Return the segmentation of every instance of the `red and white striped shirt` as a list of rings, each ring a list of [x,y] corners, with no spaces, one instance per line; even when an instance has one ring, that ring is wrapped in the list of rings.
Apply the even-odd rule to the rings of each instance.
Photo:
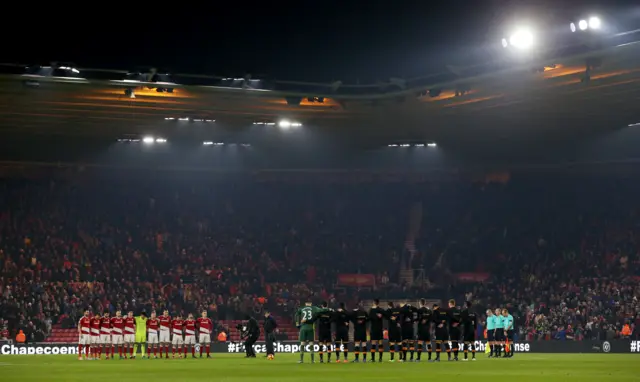
[[[100,332],[101,320],[100,318],[95,318],[91,319],[91,335],[94,336],[99,336]]]
[[[199,330],[201,334],[211,334],[211,333],[213,329],[213,324],[211,319],[209,318],[205,318],[201,317],[197,319]]]
[[[135,318],[131,317],[126,317],[124,320],[124,328],[125,334],[135,334]]]
[[[124,324],[124,319],[121,317],[115,317],[111,318],[111,324],[112,326],[111,330],[112,334],[117,335],[121,335],[123,334]]]
[[[111,331],[111,322],[110,318],[106,318],[106,317],[101,320],[100,332],[101,330],[101,335],[110,335]]]
[[[195,329],[196,321],[192,319],[188,319],[184,321],[185,335],[190,336],[195,335]]]
[[[147,321],[147,325],[148,333],[151,334],[157,334],[159,329],[160,324],[158,319],[157,318],[155,319],[148,319]]]
[[[170,316],[163,316],[159,317],[160,326],[160,330],[163,331],[168,331],[170,330],[171,322],[172,321]]]
[[[91,330],[91,318],[84,316],[80,318],[78,325],[81,329],[81,333],[84,334],[90,334]]]
[[[181,319],[175,319],[171,322],[172,330],[173,334],[176,335],[180,335],[180,337],[183,333],[183,331],[184,321]]]

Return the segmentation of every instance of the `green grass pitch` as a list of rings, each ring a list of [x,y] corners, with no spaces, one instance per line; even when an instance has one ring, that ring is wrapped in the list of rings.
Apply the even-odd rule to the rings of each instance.
[[[308,381],[347,381],[351,382],[366,381],[446,381],[456,382],[507,381],[511,382],[530,381],[541,382],[640,381],[640,355],[590,354],[518,354],[512,359],[487,359],[483,353],[476,362],[405,363],[313,364],[308,363],[309,355],[305,357],[307,363],[298,364],[298,355],[278,355],[274,361],[267,361],[261,354],[255,359],[244,359],[241,354],[220,354],[211,359],[156,359],[80,361],[74,356],[31,355],[25,356],[0,356],[0,378],[3,382],[32,381],[70,382],[74,381],[89,382],[168,381],[172,382],[207,381],[233,382],[256,381],[264,382],[289,381],[293,382]]]

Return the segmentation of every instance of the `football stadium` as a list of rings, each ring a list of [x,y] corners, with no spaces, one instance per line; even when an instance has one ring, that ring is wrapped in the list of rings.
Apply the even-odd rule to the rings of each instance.
[[[447,67],[445,71],[410,79],[393,78],[376,83],[283,81],[247,75],[235,77],[177,73],[151,66],[119,70],[81,67],[71,63],[0,64],[0,368],[4,381],[135,381],[147,379],[241,381],[328,380],[375,381],[398,380],[639,381],[640,344],[640,166],[640,29],[608,29],[610,19],[590,14],[569,22],[560,38],[565,47],[540,48],[541,35],[526,26],[505,32],[496,61]]]

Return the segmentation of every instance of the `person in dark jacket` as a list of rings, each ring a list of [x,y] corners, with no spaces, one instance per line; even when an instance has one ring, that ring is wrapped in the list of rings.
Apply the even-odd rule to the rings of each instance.
[[[276,339],[275,336],[275,331],[277,327],[277,324],[275,320],[268,310],[265,310],[263,327],[265,335],[266,348],[267,358],[272,360],[274,356],[274,343]]]
[[[249,315],[247,315],[246,318],[247,322],[246,325],[246,329],[247,337],[244,343],[245,346],[246,356],[247,357],[255,358],[256,356],[253,346],[257,341],[259,337],[260,331],[259,325],[256,319]]]

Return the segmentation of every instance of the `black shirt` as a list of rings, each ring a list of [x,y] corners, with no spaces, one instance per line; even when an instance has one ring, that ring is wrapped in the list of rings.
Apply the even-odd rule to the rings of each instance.
[[[405,329],[411,329],[413,328],[413,324],[417,319],[417,310],[416,308],[412,306],[407,304],[402,307],[402,327]]]
[[[354,330],[357,331],[366,331],[367,323],[369,317],[367,312],[363,310],[358,308],[353,311],[351,315],[351,320],[354,324]]]
[[[333,320],[336,324],[336,331],[341,331],[350,329],[349,328],[350,317],[349,315],[346,311],[342,310],[338,310],[334,312],[333,313]]]
[[[462,311],[462,322],[464,326],[464,331],[468,333],[475,333],[475,332],[477,328],[477,318],[475,313],[474,312],[470,312],[467,308]]]
[[[263,325],[265,334],[272,334],[277,327],[277,324],[275,320],[272,316],[267,316],[269,317],[265,317]]]
[[[462,320],[460,308],[455,307],[448,309],[449,319],[449,327],[450,329],[455,328],[460,328],[461,320]]]
[[[331,331],[331,327],[332,319],[334,312],[329,310],[326,310],[319,313],[318,313],[317,317],[318,327],[320,332],[329,332]]]
[[[389,330],[394,330],[398,328],[401,323],[402,317],[402,308],[396,307],[392,307],[394,308],[388,308],[386,312],[387,317],[389,321]]]
[[[259,325],[256,319],[252,317],[248,320],[247,325],[247,330],[248,334],[253,336],[258,335],[259,335],[260,331]]]
[[[373,331],[381,331],[383,328],[383,323],[385,315],[385,310],[379,307],[372,307],[369,312],[369,318],[372,332]]]
[[[427,306],[418,308],[418,326],[419,330],[429,330],[432,322],[433,313]]]
[[[434,310],[433,311],[433,321],[437,330],[446,330],[448,326],[449,318],[448,312],[443,309],[439,308]]]

